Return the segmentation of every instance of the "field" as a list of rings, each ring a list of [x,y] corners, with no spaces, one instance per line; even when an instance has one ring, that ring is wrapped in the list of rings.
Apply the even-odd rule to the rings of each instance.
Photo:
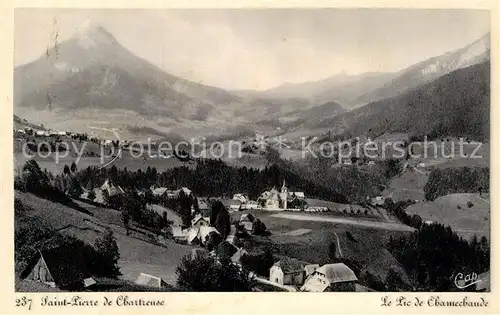
[[[388,187],[380,194],[386,198],[390,198],[394,201],[415,200],[421,201],[425,200],[424,188],[429,176],[427,171],[425,169],[423,170],[417,167],[410,167],[401,174],[402,175],[397,176],[391,180]]]
[[[397,237],[408,233],[409,229],[403,231],[371,228],[357,225],[324,221],[300,220],[295,220],[284,217],[276,216],[277,212],[251,210],[231,213],[232,219],[236,221],[242,213],[249,212],[264,223],[272,234],[267,237],[253,236],[250,241],[244,242],[244,246],[248,249],[267,247],[272,248],[276,255],[283,255],[294,257],[307,262],[322,264],[331,262],[329,255],[329,247],[331,243],[339,241],[340,247],[337,251],[337,257],[350,260],[359,274],[369,273],[384,280],[391,268],[396,268],[401,274],[403,279],[407,279],[400,265],[385,248],[390,236]],[[312,215],[311,217],[316,218],[322,215]]]
[[[33,195],[16,191],[16,197],[20,198],[22,202],[33,207],[36,211],[32,214],[48,225],[63,233],[71,235],[91,244],[102,235],[103,230],[108,227],[113,230],[119,248],[120,256],[118,263],[124,280],[135,280],[141,272],[161,277],[169,284],[175,284],[176,279],[175,270],[183,256],[191,252],[192,247],[178,244],[170,240],[166,240],[166,246],[159,246],[137,237],[125,235],[125,231],[121,224],[120,212],[115,210],[87,205],[81,202],[76,203],[91,214],[86,214],[60,204],[39,198]]]
[[[432,221],[451,226],[453,230],[465,238],[470,239],[475,233],[479,237],[483,236],[490,237],[490,203],[488,193],[481,196],[477,194],[465,193],[459,194],[452,194],[440,197],[432,202],[423,202],[414,204],[407,208],[408,214],[415,213],[421,216],[424,221]],[[468,208],[467,202],[472,202],[472,207]]]

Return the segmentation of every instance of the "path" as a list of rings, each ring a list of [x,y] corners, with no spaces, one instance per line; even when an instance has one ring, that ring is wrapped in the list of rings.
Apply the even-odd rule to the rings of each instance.
[[[414,231],[413,228],[403,224],[397,223],[383,222],[379,222],[359,220],[348,219],[344,218],[328,217],[313,216],[296,214],[290,214],[281,213],[272,215],[272,217],[283,218],[292,220],[313,221],[326,222],[337,223],[341,224],[362,226],[370,228],[383,229],[387,230],[400,231]]]

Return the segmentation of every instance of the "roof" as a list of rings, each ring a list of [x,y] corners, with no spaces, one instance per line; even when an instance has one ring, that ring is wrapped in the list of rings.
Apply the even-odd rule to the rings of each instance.
[[[223,204],[223,205],[227,207],[232,206],[239,206],[241,205],[241,201],[232,199],[220,199],[220,200]]]
[[[182,230],[182,228],[183,227],[179,226],[172,225],[171,228],[173,237],[185,237],[187,236],[187,232],[186,230]]]
[[[200,226],[198,230],[198,235],[202,241],[205,241],[206,237],[212,232],[214,232],[218,234],[220,234],[218,230],[214,227],[208,226]]]
[[[312,273],[318,268],[319,268],[319,264],[309,264],[304,267],[304,269],[307,275],[311,274]]]
[[[143,273],[140,273],[139,277],[137,278],[135,282],[136,284],[146,286],[160,288],[166,286],[166,283],[162,278]]]
[[[200,211],[205,209],[209,209],[209,207],[207,203],[204,199],[198,197],[197,199],[198,203],[198,208],[199,206]]]
[[[281,268],[281,269],[285,274],[287,273],[291,273],[302,272],[304,268],[305,264],[299,260],[294,258],[284,257],[284,258],[275,263],[274,266]]]
[[[41,257],[42,257],[55,283],[59,287],[63,287],[78,282],[84,282],[84,280],[91,277],[83,263],[83,258],[81,257],[81,253],[78,249],[67,247],[59,247],[51,249],[39,251],[34,257],[32,261],[24,271],[21,277],[23,278],[27,277]]]
[[[221,259],[232,259],[233,255],[238,252],[238,248],[232,244],[226,241],[223,241],[216,247],[215,252],[218,258]]]
[[[199,229],[195,228],[190,228],[192,229],[187,230],[188,240],[187,238],[188,243],[190,243],[198,237]]]
[[[253,222],[254,220],[254,216],[250,213],[246,213],[242,214],[240,218],[240,222],[243,221],[248,221]]]
[[[107,190],[109,195],[109,196],[113,196],[117,194],[123,194],[124,192],[124,191],[120,186],[112,184],[109,180],[110,179],[106,179],[106,180],[104,183],[100,188],[103,190]]]
[[[356,276],[352,270],[343,263],[337,263],[333,264],[328,264],[324,265],[317,269],[316,269],[315,273],[321,274],[325,276],[331,284],[335,283],[344,282],[356,281],[358,280]]]
[[[248,253],[245,249],[241,248],[235,252],[231,258],[231,261],[234,263],[240,263],[241,257],[248,254]]]
[[[198,221],[203,219],[204,220],[208,223],[208,222],[201,214],[197,214],[191,221],[192,226],[193,225],[197,223]]]
[[[160,188],[155,188],[151,190],[153,195],[160,196],[164,194],[168,189],[169,188],[162,187],[158,187]]]
[[[295,194],[295,197],[300,198],[305,198],[305,196],[304,192],[289,192],[290,197],[291,196],[294,196]]]

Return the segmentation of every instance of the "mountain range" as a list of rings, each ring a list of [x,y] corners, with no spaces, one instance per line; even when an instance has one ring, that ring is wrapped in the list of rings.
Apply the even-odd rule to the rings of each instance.
[[[265,91],[230,91],[190,81],[170,74],[143,59],[136,56],[117,41],[112,34],[99,25],[90,22],[83,24],[74,35],[67,40],[48,48],[44,54],[34,61],[14,69],[14,113],[21,117],[48,127],[87,132],[90,124],[100,123],[117,128],[130,137],[166,137],[170,134],[189,136],[202,134],[215,135],[241,129],[259,132],[294,129],[317,124],[324,126],[339,119],[345,123],[354,115],[350,109],[366,104],[367,108],[378,108],[381,100],[396,97],[419,88],[455,71],[489,60],[489,34],[466,47],[426,60],[395,73],[367,73],[356,75],[339,74],[320,81],[284,85]],[[474,90],[478,83],[468,82],[470,86],[462,88]],[[447,86],[451,91],[459,87]]]

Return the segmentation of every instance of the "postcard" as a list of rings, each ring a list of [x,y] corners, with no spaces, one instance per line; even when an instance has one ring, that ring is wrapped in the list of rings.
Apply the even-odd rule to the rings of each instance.
[[[344,6],[304,6],[288,3],[232,5],[214,3],[214,7],[156,5],[139,7],[115,6],[17,6],[10,11],[12,45],[4,49],[11,62],[3,136],[8,146],[12,138],[13,158],[5,159],[5,215],[6,250],[6,291],[4,307],[18,313],[78,313],[109,312],[193,314],[282,314],[375,312],[382,313],[495,313],[499,304],[493,297],[495,226],[491,212],[494,182],[493,162],[494,112],[496,31],[493,6],[454,8],[451,2],[442,2],[450,7]]]

